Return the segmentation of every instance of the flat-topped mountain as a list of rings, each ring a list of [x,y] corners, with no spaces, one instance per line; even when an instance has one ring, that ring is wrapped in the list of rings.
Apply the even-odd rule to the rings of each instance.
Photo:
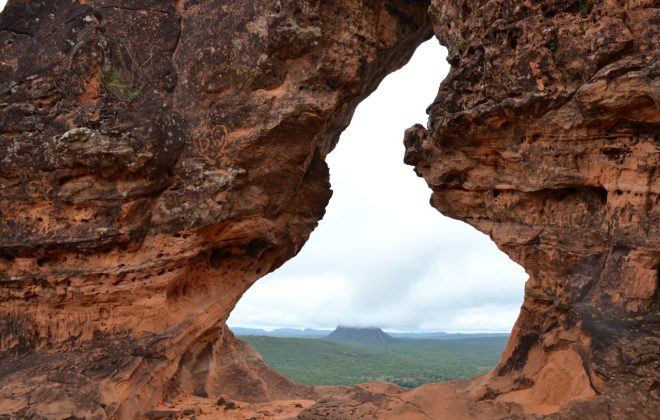
[[[397,343],[399,341],[381,330],[380,328],[371,327],[367,328],[359,328],[339,326],[331,333],[327,336],[323,338],[324,340],[345,343],[369,346],[380,346]]]

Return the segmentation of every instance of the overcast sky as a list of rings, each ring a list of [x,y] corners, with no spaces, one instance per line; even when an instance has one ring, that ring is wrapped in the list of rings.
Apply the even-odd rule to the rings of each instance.
[[[403,164],[403,131],[416,122],[426,124],[425,108],[434,100],[440,81],[447,74],[446,52],[434,38],[419,47],[411,61],[403,69],[388,76],[376,91],[358,107],[350,126],[342,135],[338,147],[328,157],[333,193],[326,215],[298,256],[273,273],[258,281],[242,298],[229,320],[230,326],[270,328],[283,327],[333,328],[338,325],[355,326],[378,326],[386,329],[408,331],[490,331],[509,332],[518,314],[523,297],[523,286],[527,277],[523,269],[498,250],[490,239],[467,224],[444,217],[429,205],[430,191],[424,180],[415,175],[412,168]]]

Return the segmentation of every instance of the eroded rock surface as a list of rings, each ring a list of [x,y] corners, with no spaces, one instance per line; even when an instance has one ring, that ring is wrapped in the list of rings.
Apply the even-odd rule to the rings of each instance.
[[[27,417],[76,415],[91,418],[129,418],[178,392],[217,395],[222,392],[238,399],[261,401],[289,394],[302,398],[309,392],[263,367],[244,345],[233,340],[224,323],[238,299],[253,282],[297,254],[322,215],[331,194],[325,158],[349,122],[356,105],[390,72],[405,64],[418,44],[432,35],[427,1],[212,0],[60,1],[39,2],[11,0],[0,18],[0,413]]]
[[[660,54],[660,12],[656,1],[607,1],[592,2],[433,1],[431,8],[436,36],[449,48],[453,66],[429,112],[429,127],[416,126],[406,131],[406,160],[433,190],[432,205],[446,215],[466,221],[491,237],[500,248],[525,268],[530,277],[526,285],[524,305],[503,358],[494,372],[468,385],[468,399],[480,401],[470,408],[477,414],[510,405],[511,412],[546,414],[561,411],[564,418],[654,418],[660,408],[658,391],[660,346],[658,279],[660,262]]]
[[[660,162],[659,8],[653,0],[442,1],[384,0],[124,1],[102,0],[10,1],[0,19],[0,414],[37,418],[130,418],[187,395],[211,399],[223,395],[258,405],[272,400],[307,401],[296,412],[303,418],[333,417],[487,418],[543,416],[566,418],[652,418],[659,410],[658,274],[660,263]],[[493,372],[472,381],[429,385],[404,393],[389,389],[322,390],[295,385],[264,366],[258,355],[231,335],[224,323],[238,299],[253,282],[297,254],[321,217],[331,194],[325,161],[358,104],[386,74],[401,66],[432,32],[449,48],[452,69],[431,106],[428,127],[418,125],[405,132],[406,159],[433,189],[432,204],[446,215],[464,220],[486,233],[530,274],[524,306],[503,359]]]

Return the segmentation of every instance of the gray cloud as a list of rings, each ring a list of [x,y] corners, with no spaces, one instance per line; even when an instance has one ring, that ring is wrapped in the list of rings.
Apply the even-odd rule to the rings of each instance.
[[[432,39],[420,47],[411,61],[404,69],[389,76],[375,92],[360,105],[349,128],[345,131],[336,149],[328,158],[334,194],[324,219],[298,256],[254,285],[241,300],[230,318],[230,325],[272,328],[285,326],[333,328],[337,325],[376,326],[398,330],[457,331],[509,331],[517,316],[523,297],[523,284],[527,277],[523,270],[498,249],[489,238],[468,225],[445,217],[428,205],[430,190],[402,160],[404,149],[402,143],[403,130],[414,123],[426,121],[425,107],[434,100],[436,91],[429,86],[437,86],[448,70],[444,57],[447,53]]]

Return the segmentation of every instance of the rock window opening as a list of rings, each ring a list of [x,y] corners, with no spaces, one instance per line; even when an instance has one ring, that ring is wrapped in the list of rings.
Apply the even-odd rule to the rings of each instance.
[[[425,383],[471,377],[492,369],[499,359],[523,298],[523,285],[527,277],[523,269],[502,253],[488,237],[466,224],[446,217],[428,205],[430,189],[403,161],[403,130],[416,122],[426,122],[425,108],[434,101],[436,92],[428,86],[438,86],[449,67],[444,59],[446,52],[434,38],[420,46],[405,68],[388,76],[374,93],[360,105],[334,151],[328,157],[333,194],[325,216],[299,254],[280,269],[260,280],[242,297],[228,321],[234,332],[256,348],[270,365],[295,381],[312,385],[350,385],[372,379],[385,379],[405,388]],[[387,365],[403,353],[411,357],[419,370],[404,375]],[[338,330],[333,343],[317,340],[338,326],[353,327]],[[461,337],[450,333],[483,334],[466,340],[436,340]],[[412,337],[429,339],[402,350]],[[257,337],[268,329],[270,334],[290,337]]]

